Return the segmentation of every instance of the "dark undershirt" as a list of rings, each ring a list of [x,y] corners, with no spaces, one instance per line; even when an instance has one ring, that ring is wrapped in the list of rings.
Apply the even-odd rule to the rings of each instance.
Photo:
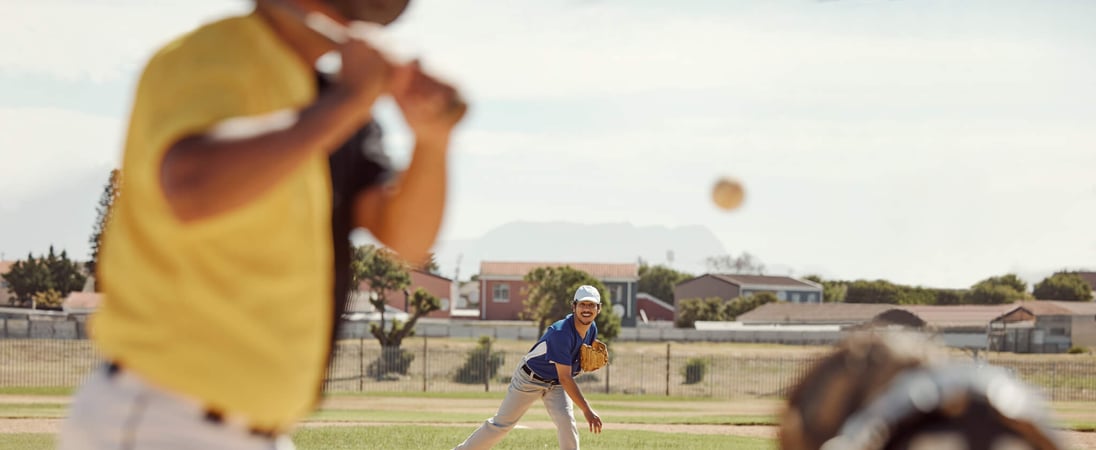
[[[375,121],[371,121],[358,130],[351,138],[329,157],[332,187],[332,241],[334,260],[334,289],[332,294],[334,319],[331,331],[330,349],[333,353],[334,344],[341,318],[346,309],[348,296],[353,288],[350,281],[350,234],[356,227],[353,223],[353,211],[354,199],[358,193],[386,182],[392,174],[390,164],[382,146],[382,130]],[[319,92],[326,90],[331,85],[321,76],[317,76]]]

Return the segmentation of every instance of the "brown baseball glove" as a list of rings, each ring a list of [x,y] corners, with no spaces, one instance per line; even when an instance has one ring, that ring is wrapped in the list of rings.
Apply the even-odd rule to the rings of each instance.
[[[837,349],[816,363],[791,390],[786,408],[781,417],[779,437],[781,450],[823,450],[998,449],[1055,450],[1061,448],[1045,414],[1045,407],[1029,388],[1002,368],[969,364],[934,356],[927,343],[895,336],[859,335],[850,338],[838,345]]]
[[[608,355],[607,346],[599,340],[595,340],[592,345],[587,345],[583,344],[580,351],[580,359],[582,372],[593,372],[607,365],[608,361]]]

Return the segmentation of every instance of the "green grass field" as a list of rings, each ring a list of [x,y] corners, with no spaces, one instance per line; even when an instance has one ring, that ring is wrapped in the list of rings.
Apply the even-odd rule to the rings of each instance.
[[[320,427],[301,430],[292,437],[299,450],[330,450],[367,448],[380,450],[433,449],[449,449],[460,443],[473,429],[466,427],[369,426],[365,427]],[[644,431],[606,432],[600,435],[593,435],[584,431],[580,438],[584,449],[626,449],[630,450],[653,448],[671,450],[729,448],[745,450],[769,450],[774,447],[770,439],[729,436],[705,435],[693,435],[682,433],[664,433]],[[501,450],[518,449],[556,448],[556,433],[552,430],[535,430],[520,429],[512,431],[495,449]],[[54,436],[50,434],[36,433],[0,434],[0,450],[47,450],[54,448]]]
[[[466,399],[417,397],[405,398],[384,395],[385,403],[367,397],[355,396],[349,399],[336,397],[325,406],[307,418],[305,422],[378,422],[404,424],[465,424],[478,423],[490,416],[501,399],[498,394],[486,398]],[[706,400],[674,401],[669,400],[638,402],[631,400],[613,400],[608,395],[590,399],[600,415],[613,418],[614,423],[658,425],[775,425],[773,413],[736,414],[728,413],[735,407],[724,402]],[[68,403],[51,397],[49,401],[35,402],[20,401],[0,402],[0,419],[57,419],[65,417]],[[531,422],[549,422],[550,418],[545,410],[534,406],[522,419]],[[770,407],[766,405],[758,409],[756,402],[752,402],[754,411],[763,411]],[[444,400],[445,406],[430,407]],[[576,418],[582,422],[581,413],[576,411]]]
[[[421,412],[409,411],[390,411],[347,409],[324,409],[313,414],[307,421],[314,422],[363,422],[451,424],[475,423],[488,417],[492,411],[458,413],[452,412],[441,412],[425,415]],[[614,411],[624,411],[620,406],[596,407],[600,415],[613,418],[614,423],[625,424],[670,425],[725,425],[732,426],[755,425],[776,425],[775,417],[769,414],[743,415],[699,414],[675,415],[673,411],[686,412],[678,408],[669,408],[655,416],[616,415]],[[29,418],[58,419],[65,416],[67,404],[4,403],[0,405],[0,419],[25,419]],[[1055,412],[1060,419],[1058,424],[1060,428],[1077,431],[1096,431],[1096,419],[1091,417],[1096,405],[1089,404],[1083,405],[1055,405]],[[549,418],[546,412],[534,410],[527,413],[523,420],[546,422]],[[0,433],[0,443],[6,435]],[[582,418],[576,414],[581,423]]]
[[[502,397],[499,393],[478,394],[458,393],[428,395],[422,394],[400,395],[382,393],[331,396],[327,399],[321,409],[307,419],[292,438],[300,449],[340,449],[363,448],[363,443],[374,449],[449,449],[460,442],[494,411]],[[763,400],[728,401],[724,400],[647,397],[638,398],[623,395],[591,395],[591,401],[607,424],[601,435],[589,434],[582,418],[578,418],[583,447],[590,449],[706,449],[710,448],[771,449],[776,445],[772,438],[736,436],[733,430],[739,425],[776,425],[774,414],[780,403]],[[13,419],[57,421],[65,416],[68,405],[67,397],[50,395],[23,395],[0,400],[0,420]],[[556,436],[542,407],[534,406],[520,424],[529,426],[515,429],[496,449],[556,448]],[[1054,404],[1062,428],[1089,432],[1096,427],[1096,405],[1088,401]],[[53,448],[55,436],[50,433],[0,433],[0,450],[11,449],[28,450]],[[695,432],[696,427],[708,427],[706,433]]]
[[[326,427],[305,429],[295,434],[293,439],[299,449],[360,449],[363,442],[369,442],[369,449],[449,449],[457,445],[473,431],[474,427],[436,427],[386,426],[382,427]],[[682,433],[664,433],[649,431],[607,431],[595,436],[584,430],[580,433],[581,447],[589,449],[700,449],[731,448],[749,450],[773,449],[773,443],[770,439],[711,435],[693,435]],[[545,430],[515,429],[495,449],[519,449],[558,448],[555,430]]]
[[[441,449],[451,448],[460,442],[494,412],[503,395],[496,393],[474,395],[466,393],[400,396],[386,393],[372,396],[362,394],[329,397],[321,409],[307,419],[292,437],[299,449],[406,449],[410,448]],[[584,448],[599,449],[695,449],[714,448],[773,449],[772,439],[716,434],[657,431],[665,425],[699,425],[731,427],[736,424],[773,424],[772,414],[766,413],[736,415],[727,412],[734,409],[724,401],[672,398],[633,398],[621,395],[595,395],[590,399],[607,423],[603,433],[598,435],[589,433],[581,416],[577,418]],[[0,401],[0,419],[44,420],[54,424],[65,416],[68,406],[67,397],[50,395],[36,396],[24,394]],[[536,406],[527,413],[522,422],[496,449],[556,448],[556,434],[544,409]],[[48,449],[54,446],[54,435],[47,433],[0,433],[0,449]],[[750,411],[766,411],[772,407],[771,402],[762,402],[746,409]]]
[[[787,384],[803,374],[803,361],[818,355],[826,347],[796,347],[761,344],[672,344],[673,359],[668,360],[666,343],[615,343],[615,360],[608,370],[584,376],[578,382],[605,421],[605,432],[597,436],[581,431],[584,449],[711,448],[774,449],[771,427],[745,434],[743,425],[774,425]],[[388,382],[368,379],[332,382],[322,408],[308,418],[293,437],[300,449],[381,448],[453,448],[496,410],[503,397],[513,357],[527,349],[528,342],[498,340],[494,348],[509,355],[504,367],[490,380],[487,393],[483,384],[461,384],[451,378],[465,360],[465,356],[476,344],[474,339],[429,339],[429,358],[424,348],[407,347],[420,352],[407,375]],[[85,341],[12,341],[0,346],[0,404],[0,449],[52,449],[56,422],[65,416],[74,387],[95,362]],[[1053,404],[1059,428],[1081,431],[1096,431],[1096,401],[1091,400],[1093,355],[991,355],[991,362],[1006,362],[1022,377],[1043,386],[1059,400]],[[543,407],[534,405],[517,428],[496,449],[555,448],[555,432]],[[374,341],[345,341],[334,375],[353,376],[372,359]],[[686,384],[681,368],[693,356],[710,358],[710,370],[701,383]],[[578,413],[580,430],[586,424]]]
[[[790,346],[771,344],[616,342],[611,344],[612,364],[598,373],[580,376],[577,380],[585,393],[600,393],[701,398],[784,398],[786,389],[804,375],[809,363],[832,348],[828,346]],[[331,381],[325,387],[329,393],[390,391],[400,395],[411,392],[483,394],[484,383],[462,383],[454,380],[454,374],[467,363],[468,354],[479,344],[474,338],[418,338],[405,341],[404,350],[415,356],[405,372],[390,379],[377,380],[365,375],[362,370],[378,357],[380,348],[374,339],[340,341],[329,375]],[[77,340],[16,340],[0,341],[0,374],[0,394],[31,393],[54,393],[63,395],[78,385],[99,362],[89,342]],[[1096,381],[1089,375],[1096,370],[1096,354],[1067,355],[1011,354],[984,353],[989,362],[1011,368],[1024,380],[1040,387],[1054,400],[1095,401]],[[531,344],[523,340],[499,339],[492,344],[493,351],[502,352],[505,362],[487,383],[491,392],[504,391],[515,363]],[[709,369],[700,382],[687,383],[683,373],[688,361],[694,358],[708,359]],[[970,354],[954,351],[956,359],[969,359]]]
[[[42,433],[15,433],[13,434],[0,434],[0,450],[45,450],[54,448],[54,435]]]

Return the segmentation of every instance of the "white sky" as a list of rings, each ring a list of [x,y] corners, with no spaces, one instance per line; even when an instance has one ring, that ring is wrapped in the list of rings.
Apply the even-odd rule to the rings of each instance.
[[[415,0],[408,16],[392,30],[406,52],[421,55],[434,70],[459,83],[475,109],[455,140],[450,206],[442,239],[474,238],[509,221],[630,222],[639,225],[705,225],[733,252],[748,251],[767,263],[837,278],[883,278],[910,284],[958,288],[1004,272],[1041,273],[1065,267],[1096,267],[1096,57],[1096,1],[761,0],[660,2],[644,0]],[[0,250],[10,259],[54,244],[84,256],[99,189],[119,157],[130,93],[145,57],[168,39],[206,20],[246,9],[240,0],[0,0],[0,215]],[[720,174],[739,177],[749,190],[746,207],[731,214],[716,211],[709,199],[709,187]],[[409,139],[389,107],[381,106],[396,161],[406,161]],[[78,189],[87,196],[49,211],[56,192]],[[73,221],[44,236],[25,221]]]

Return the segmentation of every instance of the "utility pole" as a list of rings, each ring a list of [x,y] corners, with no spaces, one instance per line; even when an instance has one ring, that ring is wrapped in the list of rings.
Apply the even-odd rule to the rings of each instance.
[[[460,280],[459,276],[460,272],[460,267],[462,259],[463,254],[459,253],[457,256],[456,261],[453,280],[457,282],[459,286]]]

